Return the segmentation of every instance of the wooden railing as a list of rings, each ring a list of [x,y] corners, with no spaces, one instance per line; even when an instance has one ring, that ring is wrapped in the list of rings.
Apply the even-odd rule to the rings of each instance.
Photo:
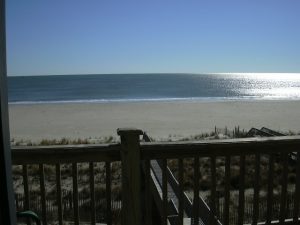
[[[77,162],[89,162],[89,167],[91,199],[91,223],[95,224],[96,211],[95,213],[94,178],[95,174],[93,162],[106,162],[106,174],[107,224],[112,224],[111,211],[111,172],[110,164],[114,161],[122,161],[122,215],[121,224],[126,225],[133,224],[183,224],[188,222],[194,224],[217,224],[217,197],[220,190],[224,199],[224,210],[221,223],[230,225],[230,217],[233,212],[238,214],[238,225],[247,223],[256,224],[260,222],[267,224],[281,224],[285,223],[298,224],[300,193],[300,136],[288,137],[256,138],[172,143],[146,143],[140,142],[141,131],[133,129],[122,129],[117,132],[121,137],[121,144],[103,145],[95,145],[47,147],[21,147],[12,149],[13,165],[23,165],[24,192],[26,197],[26,207],[30,206],[29,188],[27,164],[39,164],[40,191],[43,204],[42,214],[43,224],[47,224],[47,217],[45,207],[45,178],[43,170],[43,164],[56,164],[56,179],[58,210],[58,224],[63,224],[63,217],[61,207],[61,189],[60,164],[72,163],[74,214],[74,223],[79,225],[78,199]],[[159,211],[154,199],[155,192],[153,183],[155,174],[151,168],[151,160],[161,160],[162,173],[161,178],[161,193],[157,193],[162,199]],[[199,192],[203,191],[199,180],[207,173],[209,177],[209,202],[206,202],[210,211],[209,215],[203,215]],[[170,211],[170,199],[168,195],[168,165],[173,173],[178,185],[178,202]],[[235,210],[232,206],[232,173],[233,161],[238,158],[239,177],[237,182],[238,198],[238,206]],[[253,190],[253,214],[250,222],[245,221],[245,188]],[[294,193],[293,218],[287,218],[287,193],[289,188],[288,177],[292,172],[296,178],[290,182]],[[274,181],[280,177],[280,208],[278,218],[274,217],[273,207],[274,189]],[[189,197],[192,207],[192,214],[188,219],[184,200],[187,193],[193,193],[193,197]],[[267,210],[263,216],[259,209],[259,201],[267,201]],[[204,171],[200,170],[203,157],[209,168]],[[189,172],[194,184],[185,185],[186,179]],[[290,156],[292,152],[297,154],[296,161],[291,161]],[[192,172],[187,169],[186,162],[191,162]],[[262,197],[260,192],[263,188],[266,192],[266,198]],[[220,178],[219,172],[224,170],[224,175]],[[251,183],[245,181],[249,179]]]
[[[47,219],[45,174],[44,169],[45,164],[55,165],[56,189],[57,213],[58,217],[57,220],[60,225],[63,225],[62,195],[61,172],[61,164],[72,164],[72,175],[73,211],[74,224],[79,224],[80,220],[79,216],[78,195],[78,171],[77,164],[80,163],[85,162],[89,163],[90,195],[90,215],[90,224],[96,224],[95,199],[95,179],[94,162],[104,162],[106,170],[106,199],[107,207],[106,224],[112,224],[111,209],[111,179],[110,166],[113,161],[120,161],[120,145],[117,144],[113,145],[90,145],[68,146],[27,147],[16,147],[12,148],[13,165],[22,165],[22,172],[24,189],[25,203],[25,210],[30,208],[30,189],[28,171],[28,165],[33,164],[38,165],[38,171],[40,189],[42,212],[41,218],[44,225],[50,223]]]
[[[285,217],[286,203],[288,167],[289,154],[296,151],[298,156],[296,164],[293,164],[296,171],[296,179],[294,213],[294,222],[298,221],[300,189],[299,182],[300,175],[299,166],[299,160],[300,142],[299,137],[279,137],[274,138],[256,138],[228,140],[220,140],[200,142],[172,143],[146,143],[141,145],[142,158],[150,160],[153,159],[161,159],[165,160],[171,158],[178,159],[179,174],[182,174],[183,166],[181,160],[184,158],[194,158],[194,163],[194,194],[199,192],[199,171],[199,158],[207,157],[210,161],[211,183],[211,202],[208,203],[213,213],[211,215],[215,215],[216,186],[216,158],[225,157],[225,169],[224,196],[225,200],[224,217],[223,224],[229,224],[230,212],[230,175],[231,158],[237,155],[240,159],[239,191],[238,210],[238,224],[244,224],[245,173],[246,171],[245,160],[246,156],[254,156],[254,181],[252,187],[254,189],[253,216],[251,223],[256,224],[258,221],[258,209],[260,185],[262,178],[260,173],[261,161],[262,155],[268,157],[268,161],[267,182],[267,203],[268,209],[265,218],[266,224],[271,223],[272,217],[273,184],[274,174],[274,160],[281,160],[283,169],[282,175],[281,198],[279,223],[284,223],[287,218]],[[199,207],[199,195],[195,194],[193,205],[196,209]],[[199,210],[195,210],[193,217],[197,225],[197,220],[202,216],[198,214]],[[182,220],[183,206],[179,206],[180,224]],[[180,178],[179,184],[183,181]]]

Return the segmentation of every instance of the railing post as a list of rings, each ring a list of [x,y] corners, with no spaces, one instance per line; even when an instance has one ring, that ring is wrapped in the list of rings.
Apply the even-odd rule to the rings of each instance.
[[[129,128],[125,128],[123,129],[118,129],[117,132],[121,139],[121,149],[122,171],[122,225],[138,225],[142,224],[141,217],[142,210],[141,199],[141,168],[140,151],[140,147],[139,136],[143,134],[141,130]]]

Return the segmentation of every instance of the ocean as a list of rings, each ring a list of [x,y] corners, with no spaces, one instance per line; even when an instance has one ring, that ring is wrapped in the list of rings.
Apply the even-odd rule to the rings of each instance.
[[[121,74],[65,75],[8,77],[8,96],[10,104],[26,104],[80,102],[94,102],[98,103],[115,102],[146,101],[173,101],[182,100],[213,101],[246,100],[300,100],[300,73],[281,73],[271,74],[253,73],[251,74],[239,73],[233,74]]]

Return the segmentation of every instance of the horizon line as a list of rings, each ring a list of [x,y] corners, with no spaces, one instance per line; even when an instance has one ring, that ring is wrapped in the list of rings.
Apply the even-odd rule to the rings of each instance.
[[[29,77],[48,76],[71,76],[90,75],[145,75],[162,74],[169,75],[173,74],[184,75],[227,75],[225,74],[232,75],[238,75],[265,74],[263,75],[270,74],[300,74],[300,72],[213,72],[207,73],[203,72],[199,73],[181,72],[156,72],[150,73],[152,72],[140,73],[137,72],[133,73],[129,73],[125,72],[127,73],[89,73],[63,74],[42,74],[36,75],[38,74],[30,75],[12,75],[10,74],[6,76],[9,77]]]

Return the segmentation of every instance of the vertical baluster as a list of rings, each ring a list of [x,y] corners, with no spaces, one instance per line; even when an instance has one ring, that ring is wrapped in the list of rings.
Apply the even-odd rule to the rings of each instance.
[[[195,157],[194,160],[194,192],[193,209],[193,217],[194,225],[198,225],[199,223],[199,175],[200,177],[199,170],[199,157]]]
[[[211,195],[210,210],[211,208],[210,217],[210,224],[215,224],[215,222],[214,218],[216,214],[216,158],[217,157],[213,156],[211,158]]]
[[[77,163],[73,163],[72,166],[73,184],[73,196],[74,218],[74,223],[75,225],[79,225],[79,216],[78,199],[78,172]]]
[[[168,160],[164,159],[162,161],[162,184],[163,206],[162,224],[163,225],[167,225],[167,216],[168,211],[167,210],[168,206],[168,202],[167,183],[167,161]]]
[[[255,174],[254,187],[254,191],[253,208],[253,220],[252,218],[253,224],[256,224],[258,220],[259,206],[259,187],[260,169],[260,156],[261,155],[257,154],[255,156]]]
[[[15,200],[16,210],[19,211],[20,211],[19,202],[19,195],[17,194],[15,194]]]
[[[30,198],[28,182],[28,169],[26,164],[24,165],[23,166],[23,177],[24,191],[25,199],[24,210],[29,210],[30,206]],[[28,225],[30,225],[30,221],[29,219],[26,221]]]
[[[296,177],[296,182],[295,193],[294,204],[293,221],[294,223],[298,222],[299,207],[300,201],[300,152],[297,152],[297,160]]]
[[[42,212],[42,221],[43,225],[47,225],[47,217],[46,206],[46,202],[45,185],[44,169],[44,165],[43,164],[39,164],[39,171],[40,187],[41,198]]]
[[[94,225],[96,224],[95,206],[95,190],[94,185],[95,187],[94,174],[94,163],[92,162],[90,162],[89,165],[90,188],[90,194],[91,206],[90,204],[91,210],[91,224]]]
[[[244,194],[245,186],[245,155],[241,155],[240,158],[240,170],[239,193],[239,200],[238,217],[238,224],[241,225],[243,224],[244,216],[245,205],[244,202],[245,198]]]
[[[145,160],[145,189],[146,193],[145,202],[145,206],[146,216],[145,214],[146,220],[146,225],[152,225],[152,201],[150,185],[150,178],[151,180],[150,173],[150,160]]]
[[[274,165],[274,154],[271,154],[269,157],[269,163],[268,180],[268,187],[267,204],[267,214],[266,223],[269,224],[270,224],[272,220],[272,216],[273,198],[273,183]]]
[[[287,186],[288,168],[288,154],[286,153],[282,153],[281,156],[282,161],[283,165],[282,178],[281,197],[280,202],[280,215],[279,219],[280,223],[284,223],[284,222],[286,215],[286,208],[287,190]]]
[[[28,183],[28,170],[27,165],[23,165],[23,177],[24,191],[25,201],[24,210],[29,210],[30,206],[29,188]]]
[[[183,225],[183,214],[184,212],[183,207],[184,209],[183,196],[184,198],[183,191],[184,191],[183,188],[183,159],[178,159],[178,167],[179,188],[179,207],[178,205],[179,211],[179,213],[178,220],[179,218],[178,225]]]
[[[110,162],[106,162],[105,164],[106,170],[106,199],[107,215],[106,214],[107,220],[107,225],[111,225],[112,224],[112,220],[111,205],[111,173]]]
[[[59,225],[61,225],[63,224],[63,220],[62,203],[62,197],[61,180],[61,169],[60,164],[56,164],[56,180],[57,196],[58,213],[58,219]]]
[[[229,217],[230,197],[230,168],[231,160],[230,156],[226,156],[225,161],[225,199],[224,216],[224,223],[225,225],[229,225]]]

